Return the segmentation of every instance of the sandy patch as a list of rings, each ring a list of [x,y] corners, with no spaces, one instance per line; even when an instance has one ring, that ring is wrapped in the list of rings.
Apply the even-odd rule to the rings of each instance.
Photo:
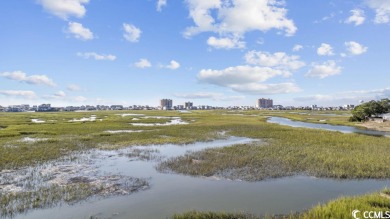
[[[367,121],[369,122],[365,122],[361,124],[358,125],[369,129],[371,129],[381,131],[383,131],[390,132],[390,121],[385,122],[381,123],[374,122],[372,121]]]

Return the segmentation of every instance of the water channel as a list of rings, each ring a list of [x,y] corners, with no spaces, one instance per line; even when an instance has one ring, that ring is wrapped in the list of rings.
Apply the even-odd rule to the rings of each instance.
[[[44,218],[130,218],[168,218],[174,214],[191,210],[237,212],[246,212],[258,215],[271,214],[286,214],[307,209],[321,202],[325,202],[343,196],[362,194],[380,190],[390,185],[390,180],[340,180],[316,178],[308,176],[295,176],[256,182],[234,181],[212,177],[193,177],[170,173],[160,173],[155,168],[159,161],[184,154],[189,151],[197,151],[208,148],[221,147],[252,142],[252,139],[237,137],[230,137],[226,139],[183,145],[138,146],[115,151],[98,151],[98,156],[93,156],[95,160],[87,162],[99,167],[99,171],[109,174],[118,174],[135,177],[148,178],[150,183],[150,189],[124,196],[116,196],[108,198],[95,198],[73,205],[64,204],[53,208],[32,210],[25,214],[17,215],[17,218],[39,219]],[[135,150],[148,150],[154,158],[150,159],[140,159],[123,155],[131,153]]]
[[[293,127],[300,127],[317,129],[321,129],[331,131],[338,131],[344,133],[356,133],[368,135],[379,136],[390,136],[390,132],[378,131],[374,130],[362,129],[350,126],[332,125],[326,124],[310,123],[308,122],[294,121],[290,119],[279,117],[270,117],[267,121],[270,123],[274,123],[282,125],[285,125]]]

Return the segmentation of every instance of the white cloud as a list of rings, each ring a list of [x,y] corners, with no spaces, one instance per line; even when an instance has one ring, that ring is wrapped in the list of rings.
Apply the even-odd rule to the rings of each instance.
[[[208,45],[213,47],[217,49],[224,49],[245,48],[245,42],[239,40],[241,39],[237,38],[230,38],[226,37],[218,38],[212,36],[208,38],[207,43]]]
[[[81,87],[79,85],[71,84],[67,86],[67,89],[70,91],[81,91]]]
[[[80,96],[75,96],[77,97],[73,97],[72,100],[78,102],[86,102],[88,99],[86,97]]]
[[[209,92],[194,92],[196,93],[178,94],[174,94],[175,97],[189,99],[210,99],[218,101],[232,101],[245,99],[245,96],[225,96],[225,95],[221,93]]]
[[[42,5],[45,10],[54,15],[66,20],[68,17],[73,16],[80,18],[81,18],[85,15],[86,11],[85,6],[83,6],[89,2],[89,0],[38,0],[38,3]]]
[[[363,10],[359,9],[354,9],[349,12],[351,12],[351,16],[344,22],[347,23],[354,23],[355,27],[356,26],[363,24],[365,20],[365,15]]]
[[[164,8],[167,4],[167,0],[158,0],[157,3],[157,11],[161,11],[162,9],[163,6]]]
[[[132,42],[138,42],[142,32],[140,29],[135,26],[131,24],[124,23],[123,26],[124,32],[123,36],[127,41]]]
[[[330,105],[341,104],[339,105],[348,104],[357,104],[360,100],[369,101],[375,99],[379,100],[385,98],[390,98],[390,86],[389,88],[370,90],[345,91],[332,94],[319,94],[294,98],[295,101],[303,102],[307,102],[312,104],[316,102],[325,103],[329,103],[326,105]]]
[[[82,57],[87,59],[92,58],[94,58],[96,60],[107,60],[112,61],[116,60],[116,56],[115,55],[107,54],[109,55],[102,54],[98,54],[94,52],[90,52],[82,53],[78,52],[80,53],[77,53],[77,56]]]
[[[268,67],[248,66],[237,66],[235,67],[230,67],[222,70],[202,69],[198,75],[198,78],[200,81],[222,86],[230,86],[236,84],[247,84],[253,82],[263,82],[267,80],[276,76],[285,75],[285,72],[280,70],[274,69]]]
[[[329,56],[334,55],[333,51],[333,47],[332,49],[331,45],[324,43],[322,43],[320,47],[317,50],[317,54],[321,56]]]
[[[30,99],[35,98],[36,96],[35,92],[31,91],[19,90],[0,90],[0,94],[6,96],[16,97],[20,97]]]
[[[303,46],[299,44],[298,44],[294,45],[294,46],[292,50],[295,52],[297,52],[303,49]]]
[[[152,66],[150,62],[146,59],[140,59],[138,62],[134,63],[134,67],[135,66],[138,68],[148,68]]]
[[[58,92],[52,95],[47,95],[43,96],[44,99],[57,100],[64,100],[66,97],[66,93],[63,91],[58,91]]]
[[[187,38],[202,32],[215,32],[223,35],[230,34],[242,37],[246,32],[259,30],[264,32],[273,29],[284,31],[287,36],[294,35],[297,29],[293,21],[287,18],[286,17],[287,11],[284,7],[284,1],[272,0],[233,0],[229,1],[219,0],[186,0],[189,10],[189,14],[196,26],[188,27],[184,33]]]
[[[94,36],[90,29],[83,27],[84,26],[80,23],[74,22],[69,22],[68,25],[68,32],[72,34],[75,38],[83,40],[90,40],[94,39]]]
[[[171,60],[169,65],[167,65],[164,67],[170,69],[174,70],[179,68],[180,66],[180,65],[177,61],[173,60]]]
[[[40,85],[40,84],[54,87],[56,84],[49,78],[45,75],[35,75],[27,76],[27,74],[21,71],[15,71],[13,72],[6,72],[0,73],[0,76],[5,77],[5,78],[21,82],[24,82],[30,84]]]
[[[297,70],[302,67],[305,66],[305,63],[299,60],[300,58],[299,56],[295,56],[295,55],[290,56],[283,52],[277,52],[272,54],[267,52],[259,51],[255,51],[253,50],[246,53],[245,57],[246,63],[250,64],[268,67],[274,67],[274,68],[283,70],[288,71],[293,70]]]
[[[287,76],[290,74],[285,71],[268,67],[250,66],[237,66],[235,67],[231,67],[221,70],[204,69],[200,71],[197,77],[200,82],[231,88],[232,90],[240,92],[258,94],[268,94],[285,93],[296,92],[300,90],[296,85],[292,83],[270,84],[262,84],[267,80],[277,76]]]
[[[316,77],[321,79],[325,78],[329,76],[340,74],[342,69],[341,67],[337,66],[336,62],[332,60],[330,60],[320,64],[314,63],[313,62],[312,67],[305,76],[312,77]]]
[[[368,6],[375,10],[376,14],[374,22],[379,24],[388,23],[390,22],[390,1],[388,0],[366,0]]]
[[[293,93],[300,92],[301,90],[296,84],[292,83],[288,83],[270,84],[250,83],[249,84],[241,85],[234,85],[230,87],[235,91],[253,94],[278,94]]]
[[[63,91],[59,91],[53,95],[56,95],[54,96],[61,97],[65,97],[66,95],[67,94]]]
[[[358,43],[353,41],[348,41],[350,42],[345,42],[345,46],[347,47],[347,51],[348,51],[350,55],[360,55],[366,52],[367,52],[368,48]]]

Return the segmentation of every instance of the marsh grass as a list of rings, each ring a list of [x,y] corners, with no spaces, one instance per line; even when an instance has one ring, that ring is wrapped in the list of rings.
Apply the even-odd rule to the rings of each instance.
[[[183,121],[189,121],[189,125],[182,125],[151,127],[134,127],[129,124],[136,116],[119,116],[117,111],[38,113],[0,113],[0,125],[7,128],[0,130],[0,170],[40,163],[66,155],[74,151],[88,150],[92,148],[113,149],[135,145],[168,144],[187,144],[199,141],[208,141],[222,137],[219,133],[224,130],[230,135],[261,139],[265,141],[266,145],[240,145],[232,147],[210,150],[204,154],[188,155],[192,158],[203,162],[186,164],[188,172],[182,168],[178,171],[172,166],[172,170],[186,174],[197,175],[204,175],[221,174],[233,170],[232,178],[241,177],[245,174],[247,180],[259,180],[264,178],[275,177],[300,173],[322,177],[345,178],[388,178],[390,174],[390,165],[388,157],[390,153],[390,138],[366,136],[357,134],[350,134],[301,128],[295,128],[266,123],[266,117],[274,113],[280,116],[297,116],[288,112],[266,111],[250,111],[240,112],[245,116],[237,115],[225,115],[227,111],[194,111],[190,113],[180,113],[173,111],[120,111],[120,113],[135,113],[150,116],[181,117]],[[33,143],[18,142],[22,137],[45,138],[50,140]],[[89,117],[96,114],[97,121],[89,122],[67,122],[71,119]],[[143,132],[109,134],[106,130],[146,130]],[[31,118],[36,118],[46,121],[56,121],[51,123],[32,123]],[[161,121],[165,119],[147,118],[149,122]],[[178,158],[178,162],[189,163],[185,159]],[[339,119],[348,117],[336,116]]]
[[[227,125],[222,129],[229,130],[229,134],[237,136],[243,136],[251,138],[263,139],[267,143],[258,145],[248,144],[208,150],[189,154],[163,162],[159,169],[167,168],[176,172],[191,175],[200,175],[207,176],[216,175],[234,179],[242,179],[252,181],[297,174],[345,179],[366,178],[373,178],[382,179],[390,177],[390,161],[387,157],[390,153],[390,139],[383,137],[375,137],[356,134],[349,134],[301,128],[293,128],[265,123],[263,119],[259,119],[256,124],[250,123],[243,125]],[[197,160],[201,162],[191,162]]]
[[[252,181],[297,174],[346,179],[359,178],[370,178],[381,179],[390,177],[390,138],[360,135],[283,126],[266,123],[266,117],[275,115],[298,120],[318,120],[325,119],[333,124],[355,125],[347,122],[347,116],[306,115],[272,111],[252,111],[238,112],[244,115],[230,115],[227,111],[194,111],[190,113],[180,113],[172,111],[120,111],[120,113],[135,113],[150,116],[178,116],[190,124],[184,125],[149,127],[135,127],[129,124],[138,121],[132,120],[132,116],[121,117],[118,111],[39,113],[0,113],[0,126],[5,128],[0,130],[0,171],[34,165],[63,157],[74,152],[82,152],[95,148],[111,150],[136,145],[167,144],[165,143],[185,144],[222,138],[221,130],[229,135],[261,139],[262,143],[237,145],[225,148],[213,149],[193,153],[162,163],[159,168],[172,170],[180,173],[198,176],[202,175],[206,176],[217,175],[228,178]],[[349,216],[351,212],[349,207],[363,207],[388,208],[388,200],[375,194],[360,197],[342,198],[324,205],[320,205],[299,216],[303,218],[338,218],[348,211]],[[20,200],[31,200],[22,205],[28,208],[32,206],[40,207],[48,198],[40,198],[39,194],[47,192],[43,187],[43,191],[36,190],[37,194],[22,193]],[[205,213],[211,218],[239,218],[240,214],[216,213]],[[22,137],[46,138],[49,140],[32,143],[19,142]],[[96,114],[97,121],[75,122],[67,122],[75,118],[89,117]],[[146,130],[143,132],[109,134],[106,130]],[[15,197],[1,195],[2,207],[11,200],[19,200]],[[80,188],[60,188],[71,194]],[[32,123],[30,119],[41,119],[46,123]],[[204,218],[201,213],[194,213],[195,218]],[[161,119],[151,119],[146,122],[161,122]],[[86,196],[92,188],[84,188]],[[17,211],[20,207],[9,207]],[[177,218],[191,218],[178,215]],[[355,200],[354,205],[347,204]],[[36,194],[38,200],[34,199]]]
[[[0,198],[0,202],[1,216],[4,217],[11,217],[11,218],[17,214],[23,213],[29,210],[39,208],[52,207],[62,203],[72,204],[85,199],[99,192],[99,188],[94,187],[88,184],[83,183],[79,184],[74,184],[63,186],[56,185],[52,185],[48,187],[43,187],[38,189],[34,191],[30,191],[14,193],[2,194]]]
[[[347,197],[343,197],[329,202],[325,204],[320,204],[305,212],[300,214],[299,218],[305,219],[320,218],[351,218],[352,211],[356,209],[362,212],[367,211],[390,211],[390,199],[382,196],[378,193],[374,193],[361,196]]]
[[[273,219],[331,219],[352,218],[351,213],[356,209],[360,211],[360,212],[369,211],[383,212],[390,211],[390,198],[382,197],[379,192],[359,196],[347,197],[342,197],[328,202],[324,204],[319,204],[308,210],[300,213],[292,213],[288,215],[279,215],[259,216],[243,213],[206,212],[191,211],[180,214],[175,214],[172,219],[225,219]],[[386,188],[382,193],[389,191]]]
[[[180,214],[176,214],[171,218],[174,219],[261,219],[258,217],[250,214],[242,213],[235,213],[215,212],[205,212],[193,211],[189,211],[191,212],[187,212]]]

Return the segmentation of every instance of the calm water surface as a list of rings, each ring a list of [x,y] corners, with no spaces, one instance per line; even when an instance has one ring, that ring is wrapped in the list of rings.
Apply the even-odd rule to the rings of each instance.
[[[175,174],[160,173],[154,170],[159,161],[150,161],[131,158],[123,155],[135,148],[129,148],[124,150],[114,151],[100,151],[105,158],[96,160],[100,170],[107,173],[127,175],[135,177],[150,178],[151,189],[139,192],[126,196],[114,197],[103,199],[92,199],[72,206],[64,205],[48,209],[30,211],[24,215],[19,215],[15,218],[30,218],[34,219],[49,218],[133,218],[167,218],[173,214],[191,210],[213,211],[248,212],[260,215],[263,214],[286,213],[301,211],[319,203],[345,195],[355,195],[379,190],[390,185],[390,181],[372,180],[343,180],[321,179],[305,176],[297,176],[257,182],[232,181],[210,177],[210,178],[193,177]],[[248,143],[253,140],[247,138],[231,137],[227,139],[187,145],[172,145],[137,147],[139,149],[153,149],[158,150],[160,155],[165,159],[185,154],[188,151],[195,151],[215,147],[223,147],[235,144]]]
[[[299,127],[310,128],[327,130],[332,131],[337,131],[345,133],[356,133],[368,135],[379,136],[390,136],[390,132],[378,131],[374,130],[360,129],[355,127],[347,126],[335,125],[323,124],[295,121],[286,118],[278,117],[270,117],[267,121],[270,123],[275,123],[283,125],[287,125],[293,127]]]

